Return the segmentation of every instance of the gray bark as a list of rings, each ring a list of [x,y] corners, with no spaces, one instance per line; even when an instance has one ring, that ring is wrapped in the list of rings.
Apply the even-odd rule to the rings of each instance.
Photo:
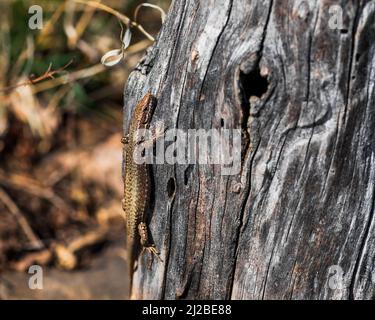
[[[217,0],[213,1],[179,0],[172,3],[167,19],[152,50],[138,70],[131,74],[125,91],[124,129],[137,102],[149,89],[158,97],[158,105],[152,122],[163,120],[167,127],[180,129],[241,128],[243,132],[242,168],[241,175],[221,176],[213,165],[153,165],[153,199],[150,211],[150,232],[164,262],[153,263],[151,271],[147,267],[147,258],[140,259],[134,280],[134,298],[160,299],[375,299],[375,221],[374,214],[375,178],[375,1],[343,0],[290,1],[282,0]],[[343,29],[333,29],[329,27],[331,4],[343,7]],[[343,270],[342,285],[333,290],[340,275],[331,266],[338,266]]]

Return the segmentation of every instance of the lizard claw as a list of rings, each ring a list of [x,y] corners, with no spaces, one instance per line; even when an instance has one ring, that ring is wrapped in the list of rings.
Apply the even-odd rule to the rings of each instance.
[[[155,246],[154,245],[152,246],[146,247],[146,249],[152,256],[156,256],[159,261],[162,262],[164,261],[160,258],[159,254],[160,256],[160,254],[157,250]]]
[[[154,256],[156,256],[159,261],[162,262],[163,262],[159,255],[160,254],[157,250],[154,244],[149,246],[144,246],[142,250],[142,254],[146,251],[148,251],[151,255],[148,266],[148,269],[151,269],[151,267],[153,260]]]

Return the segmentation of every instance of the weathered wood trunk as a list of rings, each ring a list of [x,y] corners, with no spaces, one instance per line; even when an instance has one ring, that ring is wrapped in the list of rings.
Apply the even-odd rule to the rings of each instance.
[[[375,295],[375,220],[374,215],[375,179],[375,1],[293,0],[212,0],[174,0],[155,46],[140,69],[132,73],[125,90],[124,128],[137,101],[149,90],[156,94],[158,103],[153,122],[163,120],[168,128],[190,129],[239,128],[243,131],[242,169],[239,175],[222,176],[214,165],[153,165],[153,201],[150,211],[150,231],[164,263],[152,263],[152,271],[147,268],[147,257],[140,260],[134,279],[134,298],[157,299],[373,299]],[[331,5],[340,5],[343,10],[343,28],[330,28]]]

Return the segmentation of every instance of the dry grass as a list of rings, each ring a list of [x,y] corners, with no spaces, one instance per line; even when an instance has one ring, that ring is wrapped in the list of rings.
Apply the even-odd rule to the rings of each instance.
[[[154,38],[160,26],[160,12],[146,8],[138,13],[143,22],[143,26],[130,18],[141,1],[125,1],[103,0],[99,1],[63,0],[46,1],[8,0],[0,3],[0,270],[14,266],[22,270],[35,260],[51,263],[56,255],[56,248],[69,248],[70,253],[76,256],[75,243],[84,243],[83,247],[105,238],[109,240],[106,228],[111,227],[108,223],[117,217],[115,202],[120,204],[121,190],[121,165],[122,97],[123,87],[129,74]],[[115,67],[110,69],[100,64],[100,58],[108,51],[122,46],[120,37],[121,29],[118,20],[132,29],[132,43],[126,50],[126,59]],[[26,9],[33,4],[40,4],[44,10],[44,26],[42,30],[31,31],[24,22],[29,16]],[[151,1],[166,10],[170,1]],[[73,266],[79,265],[79,256]]]

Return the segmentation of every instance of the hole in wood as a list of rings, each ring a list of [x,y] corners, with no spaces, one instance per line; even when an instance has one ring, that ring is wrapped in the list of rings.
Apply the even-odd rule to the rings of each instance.
[[[260,98],[267,92],[269,84],[267,78],[267,76],[262,76],[259,68],[256,68],[256,69],[247,74],[241,71],[240,74],[240,81],[243,92],[245,100],[248,102],[250,98],[254,96]]]
[[[241,70],[240,72],[239,79],[241,91],[242,110],[243,114],[242,121],[242,128],[245,129],[247,128],[247,124],[250,114],[250,101],[256,99],[260,100],[268,90],[269,84],[267,76],[268,72],[269,71],[265,68],[262,73],[258,65],[257,67],[248,73],[246,73]]]

